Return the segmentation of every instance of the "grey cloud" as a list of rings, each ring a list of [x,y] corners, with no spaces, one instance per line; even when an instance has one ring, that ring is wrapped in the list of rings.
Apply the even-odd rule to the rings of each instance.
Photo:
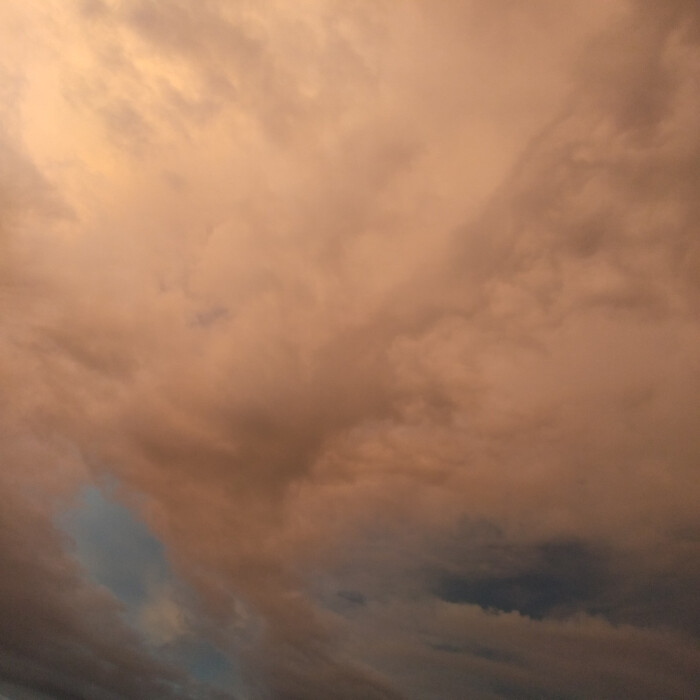
[[[692,694],[697,678],[697,649],[689,646],[683,637],[625,626],[612,626],[596,618],[583,616],[567,621],[536,621],[514,614],[488,613],[475,606],[447,604],[416,600],[402,604],[375,605],[366,615],[354,619],[347,637],[347,652],[365,659],[388,674],[409,698],[444,698],[466,693],[475,698],[536,697],[585,697],[614,698],[630,694],[642,698],[665,697],[681,698]]]
[[[643,628],[653,626],[672,628],[696,637],[700,636],[700,627],[693,599],[698,583],[698,572],[693,565],[678,560],[679,551],[661,566],[650,564],[655,559],[662,559],[656,551],[652,554],[617,550],[599,551],[593,546],[578,542],[560,542],[554,541],[519,550],[471,552],[480,562],[480,568],[463,567],[461,574],[459,562],[453,562],[452,571],[438,576],[435,590],[438,597],[449,602],[475,604],[484,608],[509,612],[515,611],[536,619],[547,617],[563,618],[583,612],[604,617],[615,623],[635,624]],[[688,545],[674,549],[693,550]]]

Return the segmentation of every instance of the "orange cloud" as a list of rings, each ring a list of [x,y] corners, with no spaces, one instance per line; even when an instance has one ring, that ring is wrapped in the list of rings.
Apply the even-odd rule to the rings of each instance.
[[[0,678],[39,691],[134,697],[199,697],[197,689],[123,629],[111,647],[79,611],[118,626],[113,600],[81,579],[50,523],[80,484],[107,474],[131,497],[200,602],[187,612],[164,593],[142,614],[163,646],[194,628],[241,665],[251,697],[448,698],[469,677],[474,698],[510,697],[527,692],[682,697],[691,688],[700,622],[693,594],[700,580],[697,566],[698,286],[698,13],[692,3],[535,3],[340,3],[203,3],[90,2],[4,7],[0,77],[10,98],[0,112],[0,254],[2,435],[10,516],[0,532],[0,551],[32,611],[46,595],[52,614],[33,613],[25,642],[0,633]],[[74,666],[59,653],[65,634],[89,655]],[[53,614],[60,618],[41,653],[30,650]],[[36,561],[19,561],[14,554],[36,541]],[[105,657],[118,669],[107,680],[98,665]],[[27,671],[9,672],[18,653]],[[615,666],[600,649],[626,657]],[[592,584],[583,594],[574,583],[579,576]]]

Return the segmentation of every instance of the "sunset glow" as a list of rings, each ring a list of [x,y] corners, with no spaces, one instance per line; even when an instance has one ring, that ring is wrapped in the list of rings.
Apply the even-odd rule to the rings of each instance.
[[[700,683],[700,4],[690,0],[3,0],[0,11],[0,700],[551,700],[692,699]]]

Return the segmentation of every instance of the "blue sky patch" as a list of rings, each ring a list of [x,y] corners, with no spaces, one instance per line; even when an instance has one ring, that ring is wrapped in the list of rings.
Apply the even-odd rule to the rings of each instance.
[[[191,675],[199,681],[225,688],[235,684],[233,666],[227,657],[206,640],[200,639],[189,630],[188,619],[193,613],[195,595],[178,578],[169,565],[165,546],[149,529],[136,512],[118,501],[111,486],[100,487],[90,485],[83,488],[77,505],[61,513],[57,518],[57,526],[71,538],[74,555],[93,582],[106,588],[123,604],[125,620],[142,635],[155,654],[188,669]]]

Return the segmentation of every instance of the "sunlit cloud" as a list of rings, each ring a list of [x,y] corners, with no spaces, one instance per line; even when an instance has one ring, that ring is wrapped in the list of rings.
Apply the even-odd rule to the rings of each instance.
[[[700,665],[698,466],[700,303],[699,199],[700,16],[694,2],[440,2],[207,2],[137,0],[9,1],[0,8],[0,487],[0,571],[0,692],[11,698],[382,699],[691,697]]]

